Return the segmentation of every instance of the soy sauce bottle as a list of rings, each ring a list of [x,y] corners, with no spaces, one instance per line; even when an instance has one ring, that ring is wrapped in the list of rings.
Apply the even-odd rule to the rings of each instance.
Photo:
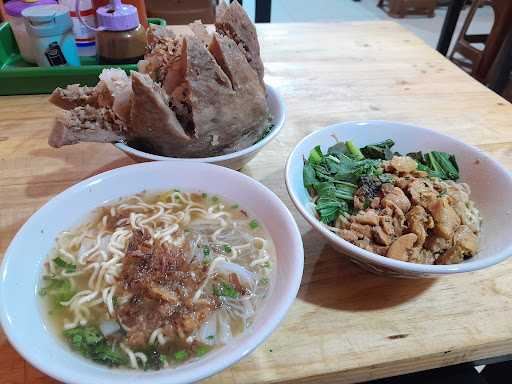
[[[97,9],[97,18],[100,29],[97,33],[96,37],[98,61],[99,64],[133,64],[143,59],[147,42],[145,30],[139,21],[137,8],[132,5],[126,4],[122,4],[120,0],[114,0],[111,4]]]

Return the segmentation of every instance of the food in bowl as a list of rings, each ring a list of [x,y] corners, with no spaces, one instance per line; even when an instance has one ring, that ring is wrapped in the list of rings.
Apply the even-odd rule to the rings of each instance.
[[[274,274],[275,250],[272,239],[264,227],[237,204],[229,202],[218,196],[173,190],[165,193],[143,193],[127,197],[113,204],[99,208],[80,226],[61,233],[46,263],[39,291],[48,314],[48,320],[54,330],[74,350],[89,359],[106,366],[150,370],[173,366],[201,357],[213,349],[229,343],[233,337],[250,330],[252,321],[269,289]]]
[[[425,154],[418,152],[403,155],[392,151],[394,141],[389,139],[382,142],[358,148],[351,141],[337,142],[324,153],[319,146],[315,147],[304,161],[303,178],[305,187],[312,198],[317,218],[333,232],[358,247],[392,259],[423,264],[455,264],[473,256],[478,252],[481,219],[479,211],[470,199],[470,189],[468,185],[457,181],[459,177],[458,165],[454,156],[445,152],[433,151]]]
[[[99,83],[94,87],[81,87],[76,84],[63,89],[57,88],[50,97],[50,102],[67,111],[57,118],[49,139],[49,146],[59,147],[84,141],[101,142],[123,142],[134,148],[151,154],[171,157],[202,158],[231,153],[251,146],[263,138],[271,129],[269,109],[263,77],[264,73],[256,30],[243,8],[235,1],[228,6],[222,1],[217,13],[216,30],[212,35],[200,21],[190,25],[192,34],[177,37],[169,30],[149,30],[148,51],[144,59],[138,63],[139,72],[132,71],[129,76],[122,69],[109,69],[102,72]]]

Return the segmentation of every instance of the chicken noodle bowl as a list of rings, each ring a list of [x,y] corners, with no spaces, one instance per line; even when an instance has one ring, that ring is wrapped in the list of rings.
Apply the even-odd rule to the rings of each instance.
[[[275,252],[272,240],[260,223],[237,205],[204,193],[188,193],[175,190],[162,194],[143,194],[127,197],[112,205],[98,209],[87,222],[60,235],[45,267],[40,292],[48,311],[50,321],[56,330],[73,349],[87,358],[109,366],[125,366],[137,369],[159,369],[200,357],[214,348],[228,343],[231,339],[249,328],[261,302],[268,291],[274,270]]]

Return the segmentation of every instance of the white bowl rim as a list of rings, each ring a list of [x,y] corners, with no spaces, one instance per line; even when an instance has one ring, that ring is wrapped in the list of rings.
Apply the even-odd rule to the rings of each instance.
[[[277,89],[267,84],[266,85],[267,92],[270,97],[274,98],[277,103],[279,112],[275,118],[277,118],[272,129],[264,138],[252,145],[239,151],[217,156],[198,158],[180,158],[157,155],[138,150],[121,142],[114,143],[115,146],[122,151],[144,159],[156,161],[178,161],[183,160],[195,162],[201,162],[214,163],[226,161],[238,158],[248,154],[259,150],[275,138],[283,128],[286,117],[286,108],[283,100]]]
[[[224,353],[222,357],[207,364],[203,364],[192,370],[186,378],[172,383],[189,383],[205,379],[228,368],[249,354],[261,344],[273,333],[284,318],[296,298],[302,279],[304,264],[304,251],[302,239],[298,226],[290,211],[278,196],[271,190],[260,182],[240,172],[217,165],[205,163],[192,163],[187,160],[181,160],[182,163],[205,168],[222,173],[232,173],[248,182],[260,193],[264,193],[277,204],[290,230],[292,238],[293,251],[291,256],[293,260],[289,283],[286,291],[279,294],[282,301],[275,311],[270,313],[266,318],[268,325],[258,333],[250,332],[243,336],[244,340],[238,347]],[[11,250],[35,217],[48,214],[46,211],[51,211],[59,196],[72,193],[105,178],[114,177],[118,174],[126,173],[135,168],[146,168],[168,166],[174,167],[183,165],[176,162],[145,162],[125,166],[97,174],[71,186],[53,197],[28,218],[10,242],[0,266],[0,299],[7,295],[4,287],[7,265],[15,256]],[[5,300],[0,300],[0,324],[9,342],[23,358],[35,367],[49,376],[69,384],[82,384],[88,382],[86,377],[81,377],[61,374],[58,369],[52,369],[47,366],[44,359],[34,357],[24,341],[15,335],[20,332],[8,319],[7,305]],[[169,377],[173,373],[172,368],[153,372],[128,371],[127,375],[111,376],[109,382],[123,384],[127,378],[135,378],[142,384],[166,384],[171,381]],[[157,376],[152,375],[160,372],[168,373]],[[38,320],[42,315],[37,311]]]
[[[298,197],[295,193],[290,178],[291,166],[291,159],[299,147],[307,140],[315,136],[324,129],[340,128],[344,126],[353,125],[392,124],[411,128],[422,131],[426,133],[435,134],[456,142],[459,145],[470,148],[479,152],[481,156],[493,164],[494,167],[506,177],[511,179],[512,177],[508,170],[493,158],[477,148],[451,136],[426,128],[406,123],[383,120],[366,120],[362,121],[350,121],[332,124],[310,133],[298,142],[288,157],[285,169],[285,182],[287,189],[292,201],[303,217],[308,221],[310,225],[324,236],[334,243],[342,247],[347,248],[358,257],[368,262],[393,269],[420,274],[441,275],[474,271],[494,265],[506,259],[512,255],[512,243],[495,256],[479,260],[478,259],[465,261],[464,263],[447,265],[437,265],[419,264],[392,259],[373,253],[358,247],[336,235],[327,228],[306,209],[300,202]]]

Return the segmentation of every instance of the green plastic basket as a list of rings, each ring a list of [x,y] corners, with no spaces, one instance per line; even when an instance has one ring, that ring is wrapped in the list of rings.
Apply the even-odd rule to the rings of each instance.
[[[57,87],[64,87],[70,84],[77,84],[93,86],[98,82],[98,77],[102,70],[106,68],[120,68],[128,72],[131,70],[137,70],[136,64],[122,65],[96,65],[94,59],[88,58],[83,58],[80,67],[65,66],[44,68],[27,63],[22,59],[10,25],[7,21],[0,25],[0,95],[42,94],[50,93]],[[165,20],[156,18],[149,18],[148,22],[153,25],[166,26]]]

